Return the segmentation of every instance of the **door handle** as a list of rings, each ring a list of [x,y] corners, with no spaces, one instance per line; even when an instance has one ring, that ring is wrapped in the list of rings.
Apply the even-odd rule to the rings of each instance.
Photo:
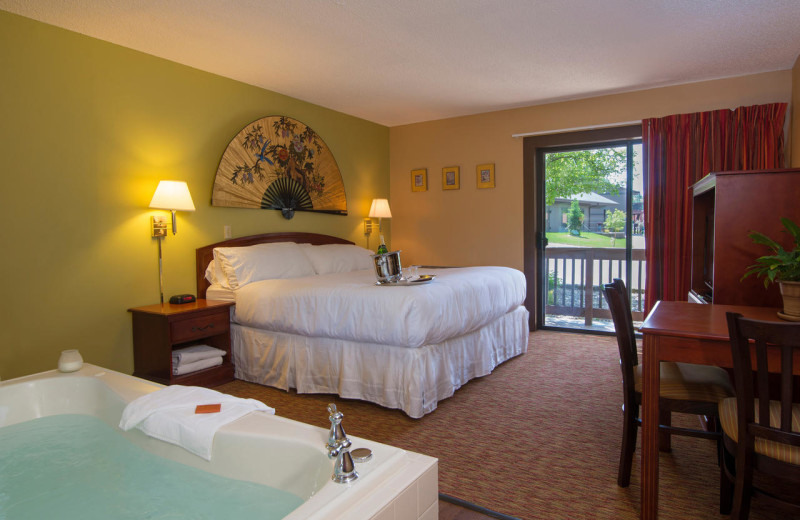
[[[537,235],[538,246],[539,248],[544,249],[549,243],[545,233],[539,232]]]

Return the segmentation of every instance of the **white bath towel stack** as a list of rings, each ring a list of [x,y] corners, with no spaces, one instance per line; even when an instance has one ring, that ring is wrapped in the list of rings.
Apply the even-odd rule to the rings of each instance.
[[[223,350],[206,345],[194,345],[194,346],[173,350],[172,355],[172,371],[173,375],[181,375],[216,366],[221,365],[223,361],[223,356],[227,353]]]
[[[212,445],[216,431],[221,427],[253,411],[274,414],[274,409],[256,400],[239,398],[202,387],[172,385],[142,396],[129,403],[123,411],[119,427],[126,431],[136,427],[149,436],[180,446],[207,460],[211,459]],[[218,413],[198,413],[197,405],[220,405]]]

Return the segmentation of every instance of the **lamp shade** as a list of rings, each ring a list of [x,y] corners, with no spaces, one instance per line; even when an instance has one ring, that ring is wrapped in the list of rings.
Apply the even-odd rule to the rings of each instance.
[[[187,183],[182,181],[160,181],[148,207],[155,209],[175,210],[184,211],[196,211],[190,194]]]
[[[369,214],[369,218],[390,218],[392,217],[388,201],[387,199],[373,199]]]

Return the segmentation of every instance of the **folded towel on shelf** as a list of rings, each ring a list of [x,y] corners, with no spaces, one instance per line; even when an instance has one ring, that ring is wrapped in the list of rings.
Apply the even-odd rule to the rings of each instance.
[[[172,362],[173,366],[196,362],[205,359],[214,358],[219,356],[223,356],[227,353],[223,350],[206,345],[196,345],[179,349],[172,350]]]
[[[216,366],[221,365],[224,359],[220,356],[204,359],[189,363],[177,364],[173,362],[172,371],[174,375],[181,375]]]
[[[239,398],[202,387],[172,385],[140,397],[128,404],[123,411],[119,427],[126,431],[136,427],[149,436],[180,446],[206,460],[210,460],[214,435],[219,428],[253,411],[258,411],[274,414],[275,410],[256,400]],[[194,413],[198,405],[221,404],[221,410],[217,413]]]

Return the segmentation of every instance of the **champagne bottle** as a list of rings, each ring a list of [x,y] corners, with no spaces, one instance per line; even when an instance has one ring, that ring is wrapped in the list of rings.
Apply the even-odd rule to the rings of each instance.
[[[385,244],[385,241],[383,236],[381,233],[380,238],[380,244],[377,251],[377,254],[384,254],[388,253],[388,250]]]

